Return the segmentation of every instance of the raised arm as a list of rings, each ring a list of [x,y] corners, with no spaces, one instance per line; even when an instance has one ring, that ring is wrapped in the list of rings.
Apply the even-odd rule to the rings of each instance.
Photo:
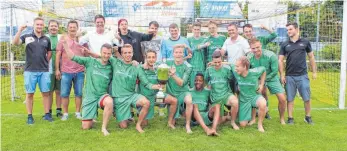
[[[20,39],[20,34],[21,36],[22,31],[24,31],[24,30],[27,26],[26,25],[22,25],[19,29],[14,38],[12,42],[14,45],[19,45],[23,43],[24,41]]]

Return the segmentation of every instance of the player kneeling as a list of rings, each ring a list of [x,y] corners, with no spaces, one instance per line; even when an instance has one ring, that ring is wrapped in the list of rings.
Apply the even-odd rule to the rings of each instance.
[[[263,123],[264,118],[266,113],[266,101],[261,94],[264,84],[266,76],[266,72],[264,67],[260,67],[249,69],[250,63],[248,59],[243,55],[242,57],[238,59],[235,66],[232,66],[232,71],[237,74],[234,74],[238,84],[240,92],[239,97],[239,119],[241,127],[245,127],[251,119],[252,107],[257,107],[259,111],[258,118],[259,116],[258,125],[258,129],[260,132],[264,132]],[[258,81],[260,77],[260,82]]]
[[[103,117],[103,122],[101,132],[106,136],[110,134],[107,130],[107,125],[111,116],[113,112],[113,100],[107,93],[109,84],[112,78],[112,67],[109,61],[112,54],[112,46],[108,44],[103,44],[100,51],[101,55],[100,58],[84,57],[79,56],[75,56],[68,45],[66,39],[68,37],[64,37],[63,45],[64,45],[66,55],[67,53],[68,58],[77,63],[85,66],[86,70],[86,81],[83,98],[82,105],[82,129],[88,129],[92,128],[93,124],[93,119],[97,118],[97,112],[98,108],[102,108],[104,110]],[[85,51],[90,51],[82,47]]]

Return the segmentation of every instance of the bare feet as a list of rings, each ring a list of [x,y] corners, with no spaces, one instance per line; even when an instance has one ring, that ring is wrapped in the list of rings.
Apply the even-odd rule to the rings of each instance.
[[[283,126],[284,125],[286,124],[284,119],[281,119],[280,122]]]
[[[110,133],[106,130],[108,129],[103,129],[101,130],[104,136],[108,136]]]
[[[187,124],[186,123],[186,128],[187,134],[189,134],[193,133],[189,125]]]
[[[261,133],[265,132],[265,131],[262,125],[260,124],[258,124],[258,131],[263,132]]]
[[[139,133],[143,133],[146,132],[142,129],[141,124],[136,124],[136,129]]]
[[[208,137],[209,136],[210,136],[214,134],[214,131],[210,129],[209,129],[205,131]]]
[[[219,135],[214,128],[213,130],[212,128],[212,136],[219,136]]]
[[[239,130],[239,128],[235,122],[231,122],[231,125],[234,130]]]
[[[172,128],[170,129],[175,129],[175,126],[169,122],[168,125],[168,127]]]
[[[255,122],[256,124],[256,120],[255,119],[250,121],[249,121],[247,125],[250,126],[254,124]]]

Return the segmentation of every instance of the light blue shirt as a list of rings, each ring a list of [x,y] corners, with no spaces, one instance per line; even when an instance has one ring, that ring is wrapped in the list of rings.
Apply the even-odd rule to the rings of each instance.
[[[173,47],[178,44],[186,44],[190,49],[190,46],[188,40],[184,37],[181,36],[177,39],[179,40],[171,40],[170,38],[166,40],[164,40],[162,41],[161,50],[161,54],[163,58],[169,59],[173,59]],[[186,57],[188,54],[188,50],[185,49],[184,54]]]

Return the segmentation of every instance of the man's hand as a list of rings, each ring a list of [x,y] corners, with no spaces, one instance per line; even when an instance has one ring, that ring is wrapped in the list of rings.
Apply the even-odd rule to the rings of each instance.
[[[121,40],[121,37],[118,31],[117,31],[114,36],[115,36],[116,39]]]
[[[264,86],[265,85],[259,85],[257,92],[260,94],[262,93]]]
[[[154,90],[158,90],[161,89],[162,86],[160,84],[156,84],[152,86],[153,91]]]
[[[285,76],[281,76],[281,81],[284,86],[286,84],[286,80]]]
[[[176,71],[176,68],[175,67],[171,67],[169,70],[169,75],[171,76],[175,75]]]
[[[213,62],[209,62],[207,65],[208,67],[213,66],[214,66],[214,63]]]
[[[188,59],[192,58],[192,54],[190,53],[189,53],[186,58]]]
[[[315,72],[313,72],[312,77],[314,81],[317,77],[317,73]]]
[[[203,45],[206,47],[210,46],[210,42],[207,42]]]
[[[132,63],[133,66],[138,66],[140,64],[135,60],[133,60]]]
[[[20,26],[19,30],[20,32],[24,31],[27,27],[27,25],[23,25],[21,26]]]
[[[59,70],[57,70],[56,69],[55,74],[57,80],[61,80],[61,74]]]

